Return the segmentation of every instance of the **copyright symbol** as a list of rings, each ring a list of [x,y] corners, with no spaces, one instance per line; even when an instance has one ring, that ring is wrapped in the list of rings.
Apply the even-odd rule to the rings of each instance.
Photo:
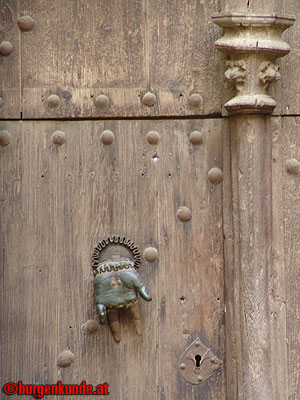
[[[10,382],[8,383],[6,383],[3,387],[4,394],[5,393],[9,395],[12,395],[16,393],[17,393],[18,387],[16,383]]]

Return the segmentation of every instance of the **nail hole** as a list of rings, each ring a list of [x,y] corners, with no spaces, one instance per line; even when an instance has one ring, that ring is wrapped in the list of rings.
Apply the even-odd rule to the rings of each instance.
[[[183,303],[184,303],[186,299],[185,298],[183,295],[180,299],[180,302]]]
[[[42,178],[44,178],[44,175],[41,175]]]
[[[43,270],[39,269],[38,272],[41,273],[42,271]]]
[[[196,365],[196,367],[200,367],[201,357],[198,353],[195,357]]]
[[[221,298],[217,297],[217,301],[220,301],[220,299]]]

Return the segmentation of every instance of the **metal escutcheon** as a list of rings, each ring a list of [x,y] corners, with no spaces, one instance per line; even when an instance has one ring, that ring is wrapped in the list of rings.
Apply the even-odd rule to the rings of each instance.
[[[217,358],[212,352],[212,351],[203,345],[203,344],[198,337],[184,352],[181,356],[179,362],[179,370],[181,375],[186,382],[193,384],[199,384],[204,382],[210,378],[213,374],[216,371],[221,367],[222,361]]]

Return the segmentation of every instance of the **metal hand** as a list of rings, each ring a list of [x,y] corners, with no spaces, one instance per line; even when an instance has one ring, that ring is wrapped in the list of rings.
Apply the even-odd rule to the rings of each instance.
[[[96,306],[97,312],[99,316],[101,324],[105,324],[108,319],[114,339],[118,342],[120,341],[120,334],[119,309],[130,307],[132,314],[137,334],[141,336],[142,332],[140,313],[137,293],[146,301],[152,300],[148,293],[144,283],[134,267],[134,262],[127,260],[114,261],[104,262],[99,265],[96,270],[96,276],[94,282]]]

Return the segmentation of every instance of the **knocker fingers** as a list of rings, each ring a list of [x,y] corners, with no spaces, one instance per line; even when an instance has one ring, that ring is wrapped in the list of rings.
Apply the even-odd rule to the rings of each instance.
[[[107,309],[107,314],[108,320],[113,337],[116,342],[120,342],[121,338],[121,331],[119,314],[119,310],[115,309],[109,309],[108,311]]]
[[[139,293],[142,298],[146,301],[152,301],[152,299],[147,290],[145,284],[143,284],[143,286],[139,289]]]
[[[139,303],[138,302],[134,302],[130,307],[136,332],[140,337],[142,334],[141,316]]]
[[[98,316],[99,314],[100,324],[102,325],[106,323],[107,321],[107,314],[105,305],[101,304],[98,304],[96,308],[97,310]]]

